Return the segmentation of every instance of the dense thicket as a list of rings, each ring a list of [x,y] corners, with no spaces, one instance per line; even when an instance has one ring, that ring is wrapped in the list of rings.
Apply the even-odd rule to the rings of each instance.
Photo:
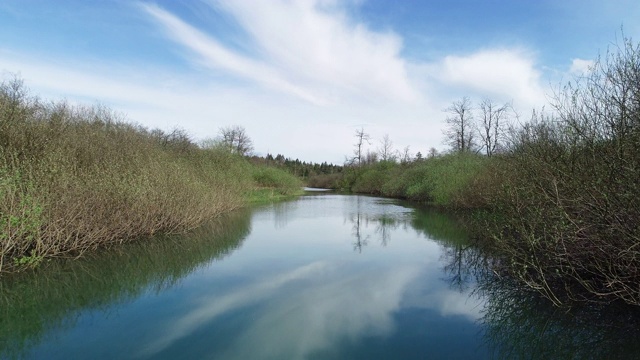
[[[152,235],[159,232],[168,233],[185,231],[244,204],[248,195],[256,188],[268,186],[281,193],[289,193],[301,185],[291,176],[274,170],[265,175],[263,170],[252,165],[244,158],[220,149],[202,149],[195,145],[183,131],[163,132],[129,124],[116,114],[103,107],[72,106],[64,102],[48,103],[31,96],[18,79],[0,84],[0,272],[37,264],[45,257],[66,254],[76,256],[87,250]]]
[[[516,134],[511,152],[503,158],[499,166],[501,185],[490,200],[494,213],[485,219],[491,247],[504,261],[500,269],[539,291],[559,305],[567,300],[610,301],[621,299],[628,303],[640,305],[640,147],[640,48],[628,39],[621,46],[598,61],[589,74],[559,91],[553,100],[554,111],[547,115],[537,115]]]

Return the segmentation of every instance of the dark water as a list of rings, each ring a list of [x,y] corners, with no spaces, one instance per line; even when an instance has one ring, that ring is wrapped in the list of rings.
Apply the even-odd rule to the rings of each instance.
[[[395,201],[368,197],[321,194],[233,214],[187,237],[164,239],[121,247],[75,261],[49,263],[35,273],[0,281],[0,358],[68,359],[473,359],[496,358],[624,358],[638,349],[633,345],[638,326],[628,316],[618,320],[598,309],[585,309],[579,314],[556,311],[537,296],[486,280],[479,254],[467,245],[467,236],[453,219],[437,212],[406,207]],[[584,326],[595,315],[604,326]]]

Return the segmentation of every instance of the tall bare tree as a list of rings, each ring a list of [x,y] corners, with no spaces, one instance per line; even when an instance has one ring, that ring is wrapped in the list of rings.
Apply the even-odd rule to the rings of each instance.
[[[393,143],[390,139],[389,135],[385,134],[383,138],[380,142],[380,146],[378,148],[378,153],[381,161],[391,161],[395,162],[397,158],[397,154],[393,149]]]
[[[219,132],[220,133],[219,140],[222,146],[227,149],[232,153],[237,154],[244,156],[250,155],[253,150],[253,146],[252,141],[247,134],[245,129],[241,126],[236,125],[232,126],[221,128]]]
[[[491,100],[485,97],[479,105],[480,115],[480,120],[478,126],[478,131],[481,141],[481,145],[484,149],[487,156],[492,156],[495,152],[500,150],[501,144],[504,137],[505,128],[508,112],[512,108],[510,104],[497,105]]]
[[[358,166],[362,165],[362,164],[365,159],[364,147],[365,143],[370,144],[370,135],[366,133],[362,127],[361,129],[357,129],[355,135],[356,139],[356,143],[354,145],[354,157],[351,162],[357,164]]]
[[[460,100],[454,101],[451,106],[443,110],[449,114],[445,121],[447,126],[444,130],[443,133],[445,137],[445,143],[450,146],[454,152],[463,152],[472,151],[475,146],[474,131],[472,108],[472,103],[468,97],[464,97]]]

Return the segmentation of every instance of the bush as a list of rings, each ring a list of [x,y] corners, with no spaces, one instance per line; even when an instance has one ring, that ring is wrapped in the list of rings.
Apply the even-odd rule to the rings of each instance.
[[[430,203],[434,205],[449,207],[460,207],[469,205],[472,192],[469,189],[488,161],[484,156],[468,153],[458,153],[433,158],[404,165],[400,165],[390,162],[382,162],[368,165],[358,169],[351,169],[355,176],[350,189],[354,192],[388,196]]]
[[[640,48],[625,39],[624,46],[597,63],[592,72],[576,84],[569,84],[559,92],[554,101],[555,114],[548,116],[538,114],[516,136],[512,153],[504,159],[502,175],[503,184],[493,200],[493,207],[501,213],[499,217],[489,217],[485,224],[490,235],[492,249],[503,258],[501,271],[508,273],[543,294],[557,304],[572,300],[607,302],[617,300],[640,306],[640,293],[637,286],[640,281],[640,202],[640,185],[637,178],[640,173]]]
[[[295,176],[284,170],[272,167],[264,166],[255,166],[252,173],[252,177],[258,188],[267,188],[276,190],[281,195],[292,195],[300,192],[302,185],[301,181]]]
[[[272,169],[256,169],[244,158],[221,149],[199,149],[184,131],[177,130],[167,133],[126,123],[121,116],[103,107],[72,106],[66,103],[46,103],[29,95],[20,80],[0,83],[0,271],[16,270],[35,265],[46,257],[64,255],[77,256],[88,250],[162,233],[184,232],[224,213],[245,205],[248,194],[256,184],[277,188],[280,193],[289,193],[300,184],[291,176]]]
[[[336,189],[340,188],[340,185],[342,181],[343,175],[342,173],[333,173],[331,174],[319,174],[310,176],[307,180],[307,186],[315,188],[332,189]]]
[[[351,188],[352,191],[359,193],[364,193],[378,195],[382,194],[382,189],[385,183],[389,181],[393,171],[397,165],[395,163],[387,161],[383,161],[363,167],[360,171],[354,183]]]

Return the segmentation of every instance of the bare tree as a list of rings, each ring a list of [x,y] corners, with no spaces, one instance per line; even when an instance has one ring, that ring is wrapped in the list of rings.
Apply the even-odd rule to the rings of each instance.
[[[395,162],[397,158],[396,152],[393,149],[393,143],[390,139],[388,134],[385,134],[383,138],[380,142],[380,147],[378,147],[378,153],[381,161],[390,161]]]
[[[219,140],[222,146],[227,149],[232,153],[237,154],[244,156],[250,155],[253,150],[253,146],[252,141],[246,133],[246,131],[243,126],[234,125],[236,126],[225,127],[220,129],[220,135]]]
[[[451,115],[445,119],[447,126],[443,132],[445,137],[445,143],[450,146],[454,152],[464,152],[471,151],[475,146],[474,131],[472,109],[472,104],[468,97],[464,97],[460,100],[454,101],[451,106],[444,110]]]
[[[407,164],[411,162],[412,161],[412,157],[410,151],[410,146],[407,145],[402,151],[401,160],[400,160],[402,164]]]
[[[351,162],[356,163],[359,167],[365,159],[364,148],[365,143],[370,144],[370,135],[366,133],[362,127],[361,129],[357,129],[355,135],[356,139],[356,143],[354,145],[355,149],[354,150],[354,157]]]
[[[478,125],[478,130],[482,143],[481,145],[484,149],[487,156],[491,156],[497,151],[499,151],[504,135],[506,118],[511,105],[507,103],[500,106],[496,105],[492,100],[485,98],[479,105],[481,119]]]

